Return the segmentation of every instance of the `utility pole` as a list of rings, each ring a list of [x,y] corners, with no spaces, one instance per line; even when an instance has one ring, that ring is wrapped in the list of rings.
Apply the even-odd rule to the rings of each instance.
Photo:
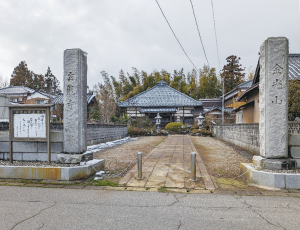
[[[224,84],[225,80],[224,82],[224,76],[222,79],[222,125],[224,125]]]

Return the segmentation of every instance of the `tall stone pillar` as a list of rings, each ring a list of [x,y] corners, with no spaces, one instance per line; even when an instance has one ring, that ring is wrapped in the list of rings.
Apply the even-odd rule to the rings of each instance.
[[[68,49],[64,51],[64,115],[63,119],[64,125],[64,152],[66,153],[79,154],[85,151],[87,146],[86,141],[87,119],[87,53],[79,49]]]
[[[259,124],[260,140],[260,155],[265,158],[288,158],[288,62],[289,50],[288,39],[283,37],[277,37],[275,38],[269,38],[261,45],[260,52],[260,71],[259,100],[260,120]]]

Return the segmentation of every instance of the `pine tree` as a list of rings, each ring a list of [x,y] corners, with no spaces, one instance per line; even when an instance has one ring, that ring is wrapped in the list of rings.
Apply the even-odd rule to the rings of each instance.
[[[58,79],[53,75],[51,70],[49,66],[45,75],[44,84],[44,90],[48,93],[50,93],[55,94],[60,92],[59,85],[60,83]]]
[[[10,80],[10,85],[16,86],[20,86],[23,85],[27,87],[29,87],[32,83],[32,77],[33,73],[29,70],[25,61],[21,61],[17,67],[15,67]]]
[[[246,69],[240,67],[243,65],[239,64],[240,59],[241,58],[234,55],[232,55],[226,58],[227,62],[227,65],[224,65],[221,75],[222,78],[225,79],[225,93],[228,92],[233,89],[238,85],[244,82],[245,73],[242,72]]]

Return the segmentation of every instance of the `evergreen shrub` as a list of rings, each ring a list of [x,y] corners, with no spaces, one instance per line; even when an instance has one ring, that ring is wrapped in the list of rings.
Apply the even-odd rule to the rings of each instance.
[[[181,133],[183,128],[182,129],[183,125],[183,124],[179,122],[172,122],[168,124],[167,125],[165,128],[167,130],[172,133]]]

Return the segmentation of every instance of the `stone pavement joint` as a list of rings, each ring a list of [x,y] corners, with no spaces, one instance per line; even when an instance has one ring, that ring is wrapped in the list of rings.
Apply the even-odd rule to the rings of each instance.
[[[211,179],[201,158],[197,152],[189,136],[187,135],[170,135],[167,139],[154,149],[146,156],[143,159],[143,180],[137,180],[137,167],[134,167],[120,180],[119,185],[125,185],[130,187],[134,187],[157,188],[162,187],[178,189],[182,189],[186,188],[200,190],[202,189],[215,190],[214,184]],[[191,176],[191,153],[196,151],[197,155],[196,176],[198,180],[194,182],[190,180]]]

